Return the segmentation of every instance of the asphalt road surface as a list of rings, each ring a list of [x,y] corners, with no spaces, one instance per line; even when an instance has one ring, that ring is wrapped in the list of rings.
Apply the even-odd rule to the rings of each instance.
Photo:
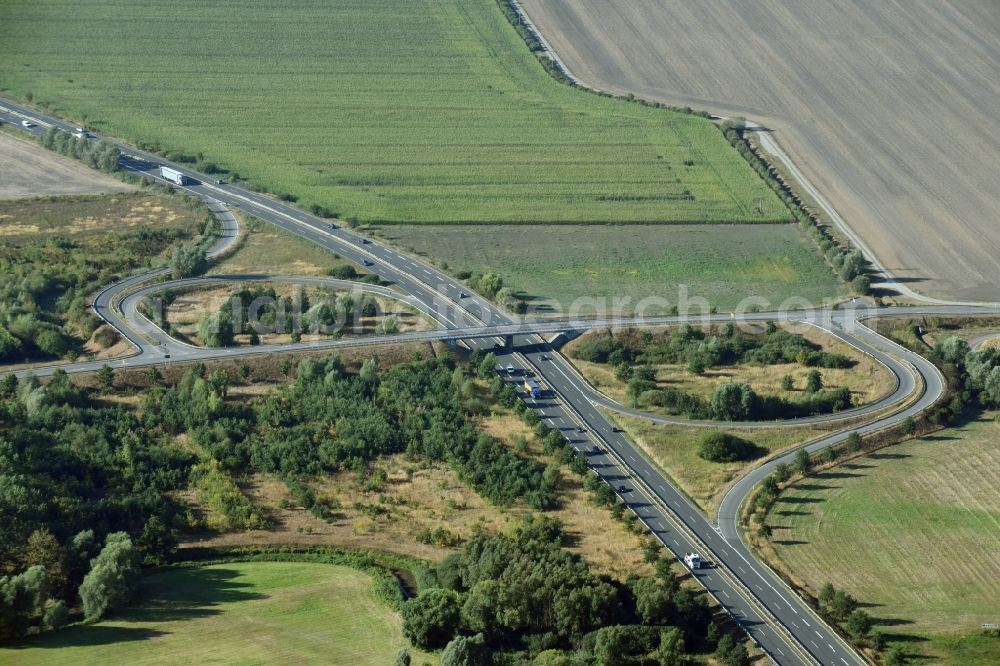
[[[856,323],[859,317],[996,314],[998,307],[942,306],[873,309],[862,311],[830,309],[779,313],[741,313],[631,320],[517,321],[446,274],[415,259],[267,197],[237,188],[123,145],[123,168],[156,177],[160,166],[169,166],[187,174],[193,183],[181,188],[209,202],[225,222],[225,207],[239,207],[254,216],[288,230],[354,262],[390,282],[392,289],[441,324],[441,329],[361,339],[229,349],[180,349],[179,343],[147,329],[129,296],[159,272],[126,278],[102,290],[95,299],[95,311],[137,345],[137,355],[114,363],[134,367],[300,350],[428,340],[462,340],[467,347],[497,350],[505,367],[508,362],[516,369],[506,380],[521,383],[528,371],[537,377],[549,393],[540,400],[525,399],[551,427],[560,429],[575,448],[587,454],[592,470],[607,482],[676,557],[696,551],[712,565],[691,573],[777,664],[861,664],[865,661],[831,629],[764,564],[756,560],[743,543],[736,525],[737,508],[755,484],[783,458],[769,462],[737,483],[721,505],[715,524],[708,519],[599,412],[599,396],[541,336],[613,325],[635,325],[732,321],[805,320],[833,333],[892,368],[899,381],[893,405],[916,396],[916,402],[857,430],[864,431],[890,426],[932,404],[944,391],[943,379],[930,363]],[[70,125],[9,103],[0,103],[0,120],[17,123],[29,117],[37,126],[26,130],[37,134],[49,124],[71,129]],[[67,372],[93,372],[105,363],[93,362],[59,366]],[[231,222],[214,250],[223,251],[236,232]],[[813,451],[847,436],[844,432],[808,446]],[[52,369],[35,369],[37,375],[50,374]],[[513,343],[509,352],[502,347],[506,339]],[[879,403],[869,409],[889,407]]]

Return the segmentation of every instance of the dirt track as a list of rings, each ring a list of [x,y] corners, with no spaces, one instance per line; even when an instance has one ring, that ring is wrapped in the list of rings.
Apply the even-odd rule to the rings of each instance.
[[[0,132],[0,198],[9,199],[50,195],[63,195],[131,191],[135,188],[90,168],[77,160],[57,154],[41,147],[34,142],[17,138]]]
[[[594,86],[733,115],[746,115],[774,129],[780,144],[891,271],[921,293],[948,298],[999,300],[1000,285],[1000,7],[992,0],[834,0],[828,2],[788,0],[523,0],[521,4],[574,74]]]

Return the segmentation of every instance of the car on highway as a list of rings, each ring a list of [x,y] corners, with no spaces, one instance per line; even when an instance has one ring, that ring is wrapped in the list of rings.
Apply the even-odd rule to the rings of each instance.
[[[28,120],[22,120],[21,123],[25,128],[32,128],[36,126],[35,123],[32,122]]]
[[[372,241],[370,239],[366,238],[361,238],[361,243],[367,245],[367,244],[371,244]]]
[[[510,364],[509,363],[506,367],[507,374],[510,375],[514,375],[515,371],[514,365]]]
[[[548,356],[543,354],[541,357],[541,360],[544,361],[548,361],[549,359],[549,357]]]
[[[618,488],[618,493],[621,494],[625,494],[631,492],[631,489],[629,488],[625,485],[619,485]]]
[[[370,267],[374,265],[374,262],[371,261],[367,259],[362,259],[362,262],[361,262],[364,267]]]
[[[327,225],[330,230],[336,230],[337,228],[336,224],[331,223],[331,224]]]
[[[462,299],[467,298],[468,294],[465,292],[463,291],[459,293],[459,299]]]
[[[576,428],[577,433],[583,433],[587,432],[586,429],[581,426]]]

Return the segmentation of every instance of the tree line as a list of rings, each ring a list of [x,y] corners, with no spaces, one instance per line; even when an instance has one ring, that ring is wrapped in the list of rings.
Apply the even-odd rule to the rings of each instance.
[[[871,279],[866,273],[867,263],[861,251],[844,245],[821,224],[819,218],[807,208],[803,201],[794,193],[789,185],[774,166],[770,165],[762,154],[748,142],[744,135],[745,121],[729,121],[722,122],[720,128],[726,138],[730,143],[786,205],[797,222],[806,229],[834,270],[844,281],[849,283],[853,291],[860,295],[869,295],[871,291]]]
[[[572,352],[574,357],[586,361],[611,365],[624,375],[629,373],[623,367],[663,364],[686,364],[689,371],[698,375],[711,368],[747,364],[760,366],[795,363],[808,367],[827,368],[850,368],[856,363],[842,354],[827,352],[800,336],[779,328],[770,321],[763,333],[753,334],[741,331],[731,323],[709,331],[688,325],[657,333],[633,328],[593,336],[576,347]]]
[[[51,125],[40,137],[40,144],[48,149],[79,160],[91,167],[109,173],[117,171],[120,154],[119,149],[113,144],[106,140],[94,141],[85,137],[78,137],[68,132]]]
[[[320,332],[339,337],[350,327],[360,322],[361,318],[375,318],[382,311],[373,297],[364,296],[357,298],[350,293],[329,293],[311,297],[302,289],[289,296],[280,296],[272,286],[242,286],[234,291],[216,312],[204,315],[197,324],[198,338],[208,347],[234,346],[237,335],[249,334],[251,344],[259,344],[259,334],[266,332],[290,335],[293,342],[299,342],[303,334]],[[376,328],[378,334],[390,334],[398,332],[398,322],[395,314],[390,313],[383,316]]]

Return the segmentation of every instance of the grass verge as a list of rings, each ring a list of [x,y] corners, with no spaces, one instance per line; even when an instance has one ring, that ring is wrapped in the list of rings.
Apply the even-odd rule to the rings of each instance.
[[[614,420],[658,467],[700,507],[708,514],[712,514],[720,502],[729,483],[743,472],[754,465],[754,461],[744,462],[718,463],[706,461],[697,455],[698,446],[708,429],[692,428],[684,426],[658,425],[644,419],[616,414],[611,414]],[[824,431],[817,428],[784,428],[744,430],[727,428],[721,422],[719,430],[750,440],[767,451],[765,457],[821,435]]]

